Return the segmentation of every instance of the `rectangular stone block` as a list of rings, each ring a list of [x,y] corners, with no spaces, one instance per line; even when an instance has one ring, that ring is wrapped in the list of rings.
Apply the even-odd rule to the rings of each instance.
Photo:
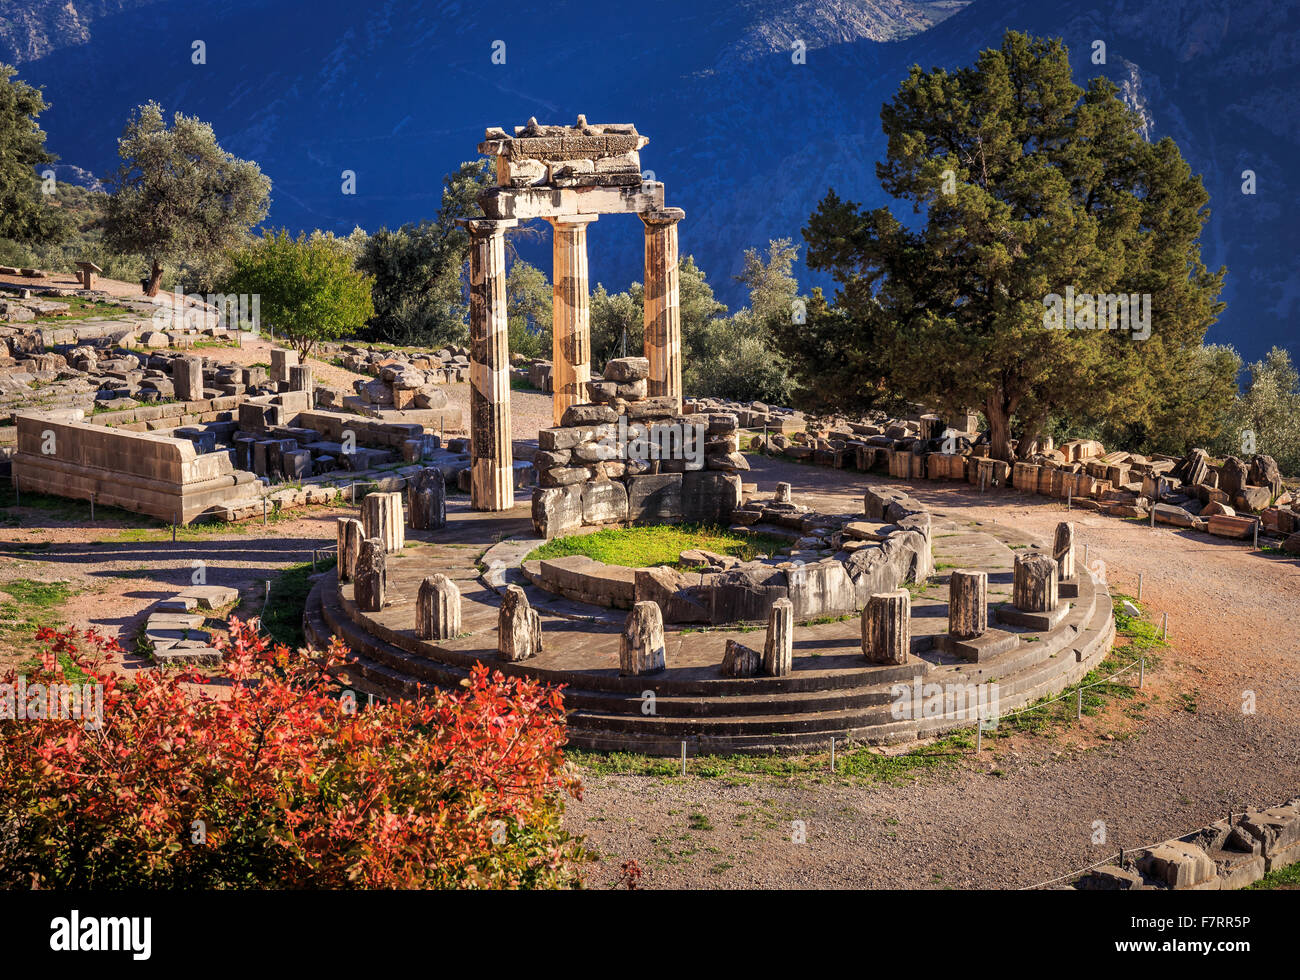
[[[683,474],[638,475],[628,479],[629,520],[638,523],[670,522],[682,519],[682,494]]]

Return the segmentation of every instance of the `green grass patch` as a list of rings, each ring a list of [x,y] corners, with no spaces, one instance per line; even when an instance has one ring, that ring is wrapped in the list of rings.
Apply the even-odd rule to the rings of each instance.
[[[659,565],[680,566],[680,552],[690,549],[702,549],[750,561],[761,553],[771,555],[789,547],[789,542],[775,536],[759,534],[738,534],[721,528],[692,525],[656,525],[621,529],[606,529],[589,534],[554,539],[530,553],[526,560],[559,558],[574,555],[584,555],[601,562],[632,567],[649,567]]]
[[[314,574],[334,567],[335,559],[331,558],[317,563],[315,571],[310,561],[289,566],[271,581],[270,599],[261,612],[261,627],[272,639],[295,650],[305,645],[305,638],[302,627],[302,619],[308,594],[312,586],[310,577]]]
[[[75,296],[70,298],[49,300],[65,304],[68,308],[66,313],[37,315],[36,320],[42,323],[56,323],[62,321],[82,320],[96,318],[114,318],[137,315],[130,309],[112,302],[81,296]]]
[[[787,756],[713,755],[687,758],[687,775],[700,778],[741,780],[762,779],[780,780],[838,778],[854,783],[884,783],[897,784],[913,780],[928,772],[938,771],[955,764],[974,744],[965,735],[951,735],[933,743],[916,747],[905,753],[886,755],[865,746],[837,749],[835,774],[830,773],[830,751]],[[592,775],[628,775],[654,777],[681,777],[681,759],[676,757],[655,757],[631,753],[598,753],[570,751],[565,754],[570,761]]]
[[[1294,889],[1300,887],[1300,861],[1268,873],[1260,880],[1251,884],[1247,890]]]

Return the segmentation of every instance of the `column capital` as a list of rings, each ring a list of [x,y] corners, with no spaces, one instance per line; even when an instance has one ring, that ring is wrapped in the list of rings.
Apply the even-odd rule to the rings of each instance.
[[[664,208],[645,212],[639,212],[639,217],[648,226],[674,225],[684,219],[685,213],[683,209],[677,208]]]
[[[577,214],[548,216],[543,218],[554,227],[565,226],[563,225],[583,226],[594,222],[600,218],[598,214],[590,213],[592,214]]]
[[[473,237],[489,237],[503,234],[507,229],[515,227],[519,224],[518,219],[503,219],[472,218],[468,219],[457,219],[456,223],[466,228]]]

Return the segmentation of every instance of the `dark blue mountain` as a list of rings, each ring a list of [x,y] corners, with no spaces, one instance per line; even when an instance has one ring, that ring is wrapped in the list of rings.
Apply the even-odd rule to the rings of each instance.
[[[1149,137],[1172,136],[1211,192],[1212,217],[1203,242],[1208,266],[1228,265],[1227,311],[1209,336],[1255,359],[1275,343],[1300,353],[1294,322],[1300,288],[1296,199],[1300,192],[1300,21],[1294,4],[1245,0],[976,0],[972,3],[676,0],[629,6],[578,0],[516,5],[400,0],[365,5],[339,0],[227,0],[197,5],[190,0],[103,0],[96,4],[25,2],[0,1],[0,59],[19,60],[21,77],[43,86],[53,107],[42,120],[62,160],[102,176],[116,167],[115,140],[131,107],[148,100],[210,121],[227,150],[258,161],[274,183],[271,224],[342,231],[421,220],[436,212],[443,174],[474,155],[485,126],[572,121],[580,111],[594,122],[633,122],[652,139],[641,159],[666,185],[669,203],[686,208],[681,247],[703,266],[723,300],[742,301],[734,281],[744,250],[784,236],[801,242],[800,229],[827,188],[871,206],[886,203],[873,171],[884,150],[878,112],[911,64],[963,66],[1010,27],[1066,38],[1079,81],[1105,73],[1146,116]],[[592,276],[616,290],[641,277],[641,229],[635,218],[607,217],[590,230]],[[357,195],[341,194],[343,170],[357,172]],[[1242,195],[1242,170],[1255,171],[1258,193]],[[1089,63],[1095,40],[1106,42],[1106,65]],[[807,64],[792,64],[793,40],[807,43]],[[548,246],[539,242],[525,253],[546,268]],[[195,39],[206,44],[206,65],[190,60]],[[505,65],[491,61],[497,41],[505,43]]]

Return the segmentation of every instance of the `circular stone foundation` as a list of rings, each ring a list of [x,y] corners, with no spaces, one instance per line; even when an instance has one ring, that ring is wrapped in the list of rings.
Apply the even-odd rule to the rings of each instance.
[[[649,676],[620,675],[619,642],[626,614],[623,609],[587,601],[606,587],[622,601],[637,597],[637,579],[615,571],[577,570],[573,582],[601,581],[596,593],[578,588],[568,595],[538,587],[526,577],[523,560],[540,542],[530,537],[528,522],[515,517],[473,512],[459,501],[449,505],[449,526],[387,561],[388,603],[380,612],[364,612],[354,602],[353,587],[326,574],[313,588],[304,620],[309,640],[322,644],[336,634],[352,649],[341,679],[360,690],[384,697],[413,697],[436,687],[455,689],[477,662],[509,675],[564,685],[570,746],[677,756],[685,744],[690,754],[759,753],[825,748],[831,739],[881,743],[906,741],[976,724],[979,715],[1003,713],[1068,687],[1104,658],[1114,637],[1114,620],[1107,588],[1080,567],[1078,581],[1061,588],[1063,613],[1042,630],[1001,622],[977,642],[953,643],[947,633],[947,572],[911,587],[910,650],[902,664],[872,664],[864,659],[857,609],[832,617],[794,616],[793,669],[787,676],[724,677],[720,669],[728,639],[762,648],[763,633],[751,627],[669,624],[665,631],[666,669]],[[935,521],[932,528],[933,561],[940,568],[986,571],[991,625],[1010,598],[1014,550],[1039,545],[1016,529]],[[417,638],[414,602],[422,579],[436,571],[450,576],[462,591],[461,636],[438,643]],[[503,590],[519,584],[542,621],[541,653],[520,662],[501,661],[497,651],[497,623]],[[821,557],[843,569],[842,559]]]

